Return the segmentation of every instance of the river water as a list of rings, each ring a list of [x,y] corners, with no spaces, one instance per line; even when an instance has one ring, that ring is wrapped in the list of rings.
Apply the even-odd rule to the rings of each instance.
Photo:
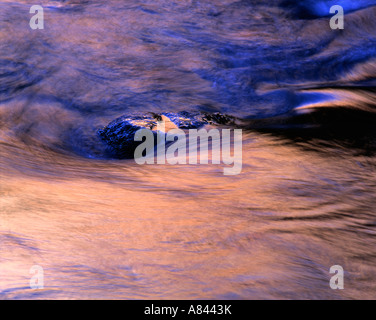
[[[44,7],[44,30],[32,30],[29,26],[31,1],[3,1],[0,7],[0,299],[371,299],[376,297],[376,213],[375,208],[376,174],[376,138],[375,127],[376,89],[376,1],[340,1],[176,0],[38,1]],[[160,112],[198,111],[227,113],[243,120],[243,169],[240,175],[224,176],[222,165],[137,165],[134,161],[110,159],[105,156],[103,143],[95,132],[116,118],[135,112]],[[345,30],[331,30],[329,9],[332,4],[342,4],[345,10]],[[338,264],[344,268],[344,290],[331,290],[329,268]],[[44,289],[30,289],[30,267],[40,265],[44,271]]]

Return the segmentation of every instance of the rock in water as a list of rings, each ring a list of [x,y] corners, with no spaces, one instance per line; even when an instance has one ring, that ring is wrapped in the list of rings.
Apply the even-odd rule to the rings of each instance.
[[[163,113],[162,116],[165,116],[179,128],[182,129],[196,129],[201,127],[208,123],[203,119],[203,115],[199,113],[178,112],[180,113]]]
[[[143,116],[122,116],[116,119],[102,129],[98,130],[98,134],[107,144],[109,148],[109,152],[113,157],[120,158],[132,158],[135,148],[141,143],[134,140],[134,136],[137,131],[141,129],[147,129],[152,130],[156,125],[156,118],[152,115],[145,115]]]
[[[236,122],[234,117],[218,113],[211,114],[205,113],[198,113],[180,112],[178,113],[168,113],[156,114],[152,113],[144,115],[122,116],[116,119],[102,129],[98,130],[98,135],[105,141],[108,146],[108,150],[111,156],[112,157],[121,159],[126,158],[133,158],[135,149],[142,142],[134,141],[134,136],[137,131],[141,129],[150,129],[157,135],[157,121],[165,121],[165,132],[175,128],[186,130],[191,129],[197,129],[206,125],[232,125]]]

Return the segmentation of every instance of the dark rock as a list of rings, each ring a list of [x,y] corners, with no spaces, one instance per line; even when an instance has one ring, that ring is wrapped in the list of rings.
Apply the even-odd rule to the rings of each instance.
[[[133,158],[134,150],[142,142],[134,141],[134,136],[137,131],[141,129],[148,129],[153,131],[157,135],[157,122],[160,121],[171,122],[173,126],[182,129],[197,129],[207,124],[214,125],[227,125],[234,124],[235,118],[230,116],[218,113],[211,114],[205,113],[198,113],[180,112],[178,113],[168,113],[156,114],[152,113],[144,115],[123,116],[116,119],[102,129],[98,130],[98,135],[105,141],[108,146],[108,151],[112,157],[119,158]],[[172,127],[170,125],[165,127]]]
[[[234,125],[235,123],[235,118],[231,116],[219,113],[215,113],[211,114],[206,113],[202,118],[202,121],[206,122],[207,124],[216,125]]]
[[[132,158],[135,148],[141,143],[134,140],[134,136],[137,131],[141,129],[148,129],[152,130],[156,125],[156,118],[152,115],[136,116],[123,116],[116,119],[102,129],[98,130],[98,135],[108,144],[110,155],[120,158]]]

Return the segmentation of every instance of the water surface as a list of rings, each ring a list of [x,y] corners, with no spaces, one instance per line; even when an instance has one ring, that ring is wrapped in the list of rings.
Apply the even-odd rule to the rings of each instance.
[[[45,17],[45,30],[30,30],[30,1],[0,1],[0,263],[0,299],[325,299],[370,299],[376,297],[376,214],[374,209],[376,185],[375,129],[376,21],[376,1],[295,1],[219,0],[214,1],[176,0],[133,1],[115,0],[42,1]],[[117,117],[135,112],[175,112],[180,111],[223,112],[243,119],[243,172],[238,176],[223,176],[223,165],[138,166],[132,160],[106,159],[104,145],[95,132]],[[332,4],[343,4],[346,13],[344,30],[330,30],[328,10]],[[340,264],[345,270],[345,290],[330,290],[329,267]],[[44,290],[31,290],[29,269],[34,265],[43,266],[45,275]]]

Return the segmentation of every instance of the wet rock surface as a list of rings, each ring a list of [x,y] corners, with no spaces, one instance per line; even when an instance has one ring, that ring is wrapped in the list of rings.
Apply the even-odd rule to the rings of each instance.
[[[108,152],[111,157],[118,158],[133,158],[134,150],[141,142],[137,141],[134,141],[134,136],[137,131],[141,129],[150,129],[157,135],[157,121],[163,121],[166,125],[166,132],[170,129],[177,128],[185,130],[192,129],[198,129],[206,125],[233,125],[235,122],[235,118],[231,116],[219,113],[207,114],[209,113],[198,113],[181,112],[177,113],[162,113],[160,114],[150,113],[142,115],[125,115],[116,119],[103,128],[98,130],[98,134],[103,141],[108,145]]]

